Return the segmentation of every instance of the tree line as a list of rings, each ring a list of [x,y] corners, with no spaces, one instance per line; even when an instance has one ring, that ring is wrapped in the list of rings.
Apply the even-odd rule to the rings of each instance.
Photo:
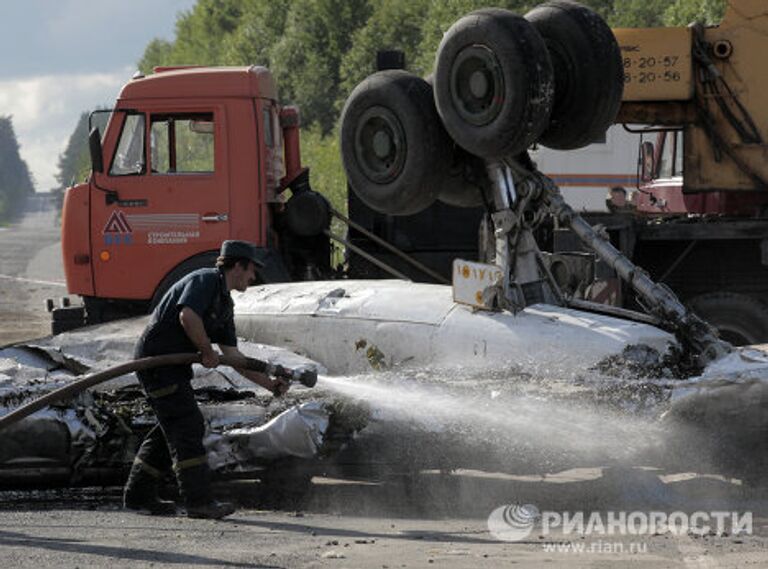
[[[28,196],[34,193],[33,181],[26,163],[21,157],[19,151],[19,146],[14,129],[11,116],[0,116],[0,224],[6,223],[17,217],[23,210]]]
[[[436,51],[443,34],[453,22],[468,12],[488,5],[487,1],[475,0],[199,0],[194,7],[178,16],[174,40],[154,39],[148,44],[138,65],[141,73],[150,74],[155,66],[176,65],[243,65],[258,64],[268,66],[275,77],[281,102],[300,106],[302,121],[302,148],[306,163],[312,167],[315,188],[330,194],[337,203],[345,190],[335,131],[343,102],[356,84],[375,70],[376,51],[397,48],[405,53],[407,69],[424,77],[432,71]],[[641,27],[685,25],[695,20],[711,23],[721,20],[726,0],[581,0],[601,14],[612,27]],[[522,14],[541,2],[528,0],[501,0],[495,5]],[[69,169],[74,162],[68,158],[62,166],[61,183],[70,176]]]

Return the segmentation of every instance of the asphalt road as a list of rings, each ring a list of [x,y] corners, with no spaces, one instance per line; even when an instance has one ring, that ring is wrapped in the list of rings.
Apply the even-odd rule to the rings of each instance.
[[[296,503],[262,506],[257,482],[217,485],[218,493],[239,502],[241,509],[224,521],[147,517],[119,510],[119,489],[88,489],[61,495],[2,492],[4,507],[0,519],[0,564],[4,567],[331,567],[369,569],[437,567],[455,568],[538,567],[576,568],[591,567],[703,568],[766,566],[768,535],[765,501],[744,495],[728,482],[696,479],[666,483],[663,501],[651,475],[644,483],[629,472],[620,475],[597,471],[575,471],[547,477],[512,477],[460,471],[450,475],[423,473],[417,493],[396,483],[354,483],[316,478],[310,492]],[[536,527],[517,542],[497,541],[489,532],[486,519],[495,506],[518,499],[537,503],[542,510],[595,512],[605,520],[610,512],[663,512],[671,495],[684,502],[684,506],[667,504],[666,510],[732,511],[752,508],[752,533],[737,536],[729,532],[700,536],[662,531],[637,535],[580,534]]]
[[[45,299],[50,298],[57,300],[66,295],[60,248],[60,227],[57,213],[48,200],[41,198],[32,198],[29,204],[27,214],[18,222],[0,228],[0,320],[3,324],[0,328],[0,345],[37,337],[50,333],[50,317],[45,308]]]
[[[358,569],[416,567],[474,568],[479,567],[674,567],[697,568],[768,566],[768,505],[765,492],[746,489],[737,481],[686,473],[671,473],[639,468],[616,471],[596,468],[527,476],[468,471],[446,474],[426,472],[412,479],[359,482],[316,477],[306,494],[289,499],[266,495],[255,481],[220,484],[217,492],[239,504],[238,512],[225,521],[145,517],[121,510],[119,487],[40,491],[0,489],[0,567],[70,568],[77,567],[333,567]],[[55,211],[37,202],[21,222],[0,230],[0,345],[41,336],[48,332],[48,316],[43,307],[44,298],[64,295]],[[703,536],[662,531],[625,535],[602,534],[595,525],[584,535],[555,528],[551,533],[536,525],[520,541],[502,542],[489,532],[487,518],[499,506],[516,503],[535,505],[541,512],[598,514],[604,520],[611,512],[647,516],[651,514],[733,512],[752,515],[751,531],[741,534],[713,532]]]

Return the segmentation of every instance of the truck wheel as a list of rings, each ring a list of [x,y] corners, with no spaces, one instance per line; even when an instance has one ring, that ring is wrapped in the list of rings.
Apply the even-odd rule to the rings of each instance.
[[[737,346],[768,342],[768,305],[752,297],[743,294],[726,292],[716,292],[701,295],[689,300],[688,306],[695,314],[715,327],[718,331],[721,338]]]
[[[443,128],[435,108],[431,87],[423,79],[402,70],[388,70],[375,73],[364,80],[355,88],[345,103],[341,118],[341,148],[343,164],[351,187],[364,203],[380,213],[395,215],[411,215],[424,209],[434,202],[441,188],[443,177],[449,161],[450,141]]]
[[[552,66],[544,41],[533,26],[523,18],[503,9],[483,9],[468,14],[453,24],[444,36],[437,53],[435,75],[435,95],[437,108],[447,131],[457,143],[471,153],[485,158],[496,159],[522,152],[537,140],[548,124],[554,96],[554,84]]]
[[[543,4],[528,12],[525,17],[545,40],[554,71],[554,104],[549,124],[540,138],[540,143],[553,149],[569,150],[583,147],[599,139],[614,121],[620,106],[623,90],[623,69],[620,49],[612,31],[600,16],[590,9],[575,2],[564,0],[555,0]]]
[[[196,270],[203,268],[213,268],[219,253],[215,250],[197,255],[186,260],[181,263],[168,273],[158,286],[152,298],[149,310],[153,311],[167,291],[179,280],[188,274]]]

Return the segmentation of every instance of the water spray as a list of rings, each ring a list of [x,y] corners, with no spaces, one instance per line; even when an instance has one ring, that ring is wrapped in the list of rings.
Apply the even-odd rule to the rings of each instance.
[[[473,440],[502,445],[517,445],[566,453],[570,452],[611,457],[617,459],[626,458],[659,445],[664,439],[664,429],[654,421],[624,414],[617,410],[595,406],[574,405],[572,400],[564,401],[527,393],[500,395],[485,393],[468,396],[467,392],[456,393],[449,384],[426,384],[416,381],[389,381],[382,377],[331,377],[321,376],[317,388],[333,391],[345,397],[364,401],[377,411],[384,413],[381,417],[384,421],[413,421],[415,426],[436,432],[450,432],[452,436],[462,436],[468,442]]]

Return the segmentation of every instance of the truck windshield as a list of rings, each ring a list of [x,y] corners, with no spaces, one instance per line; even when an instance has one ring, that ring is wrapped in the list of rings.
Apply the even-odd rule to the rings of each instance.
[[[137,175],[144,173],[145,169],[144,154],[144,128],[145,122],[144,115],[140,114],[128,114],[125,119],[117,150],[114,157],[110,170],[110,175],[115,176]]]
[[[211,173],[214,171],[215,127],[213,113],[195,113],[197,114],[151,115],[151,174]]]

